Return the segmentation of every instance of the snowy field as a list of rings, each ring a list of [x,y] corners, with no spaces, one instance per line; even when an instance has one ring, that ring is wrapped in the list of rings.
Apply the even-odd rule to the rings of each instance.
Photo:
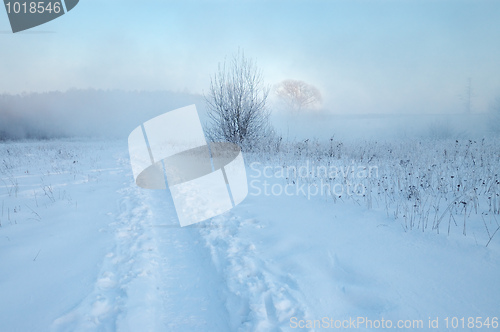
[[[134,183],[125,141],[65,140],[0,142],[0,331],[274,331],[351,329],[365,331],[386,330],[456,331],[499,330],[500,305],[500,140],[491,138],[477,141],[398,141],[351,143],[329,140],[322,142],[304,141],[271,146],[266,153],[245,155],[249,185],[249,196],[229,213],[181,229],[168,191],[141,190]]]

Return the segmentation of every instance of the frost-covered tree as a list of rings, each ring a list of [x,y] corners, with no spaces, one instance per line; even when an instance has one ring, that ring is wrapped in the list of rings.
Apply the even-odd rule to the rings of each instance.
[[[205,97],[209,121],[208,136],[211,141],[225,141],[237,144],[246,149],[252,149],[271,136],[272,130],[269,121],[269,111],[266,105],[270,88],[264,84],[262,73],[258,68],[253,60],[247,58],[241,50],[228,62],[226,61],[218,66],[218,70],[211,78],[209,93]]]

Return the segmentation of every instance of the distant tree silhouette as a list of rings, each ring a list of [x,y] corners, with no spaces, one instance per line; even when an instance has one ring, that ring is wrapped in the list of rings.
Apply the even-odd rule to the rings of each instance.
[[[276,95],[293,111],[298,111],[302,109],[315,107],[320,105],[322,101],[322,97],[320,91],[315,87],[302,81],[296,80],[288,79],[283,81],[276,86],[275,91]]]

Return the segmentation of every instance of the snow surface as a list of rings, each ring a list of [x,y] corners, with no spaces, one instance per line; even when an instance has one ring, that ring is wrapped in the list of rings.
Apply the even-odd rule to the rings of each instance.
[[[319,196],[308,199],[300,195],[250,195],[231,211],[201,223],[181,228],[168,190],[143,190],[134,184],[126,144],[122,141],[55,140],[0,143],[0,331],[292,331],[295,321],[312,322],[326,317],[336,320],[364,317],[374,320],[422,320],[427,331],[429,318],[439,317],[439,331],[458,330],[444,327],[444,317],[500,317],[500,233],[486,247],[483,238],[474,237],[484,225],[472,226],[467,237],[456,231],[450,234],[406,229],[383,208],[368,208],[353,200]],[[270,183],[281,183],[283,179],[271,178]],[[361,326],[358,330],[376,330]],[[306,330],[323,330],[317,326]]]

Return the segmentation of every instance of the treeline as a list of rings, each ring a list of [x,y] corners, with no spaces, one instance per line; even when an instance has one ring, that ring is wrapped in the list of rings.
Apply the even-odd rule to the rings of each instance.
[[[137,126],[153,117],[174,109],[196,103],[197,109],[203,113],[204,105],[203,97],[197,94],[183,93],[165,91],[149,92],[113,90],[78,90],[74,89],[66,92],[28,93],[16,95],[0,94],[0,140],[35,139],[45,139],[63,137],[126,137]]]

